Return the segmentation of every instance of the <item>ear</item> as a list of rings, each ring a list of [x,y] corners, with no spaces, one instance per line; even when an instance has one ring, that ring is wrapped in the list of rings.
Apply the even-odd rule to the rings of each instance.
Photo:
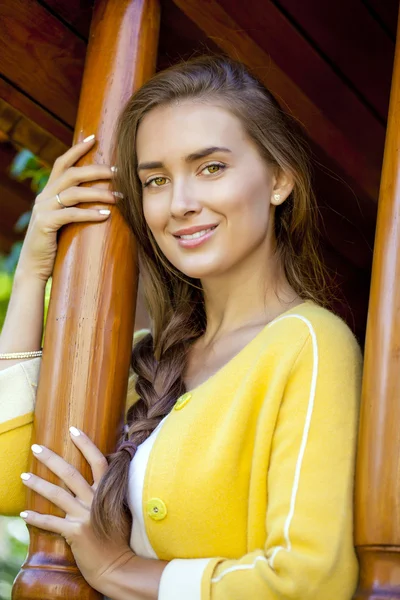
[[[294,187],[294,179],[293,175],[279,168],[275,176],[275,182],[274,186],[272,190],[271,199],[271,204],[276,206],[281,204],[285,201],[292,191]]]

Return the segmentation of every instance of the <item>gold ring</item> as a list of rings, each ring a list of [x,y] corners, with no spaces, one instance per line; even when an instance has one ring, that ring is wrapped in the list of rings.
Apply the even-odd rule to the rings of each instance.
[[[63,209],[64,208],[68,208],[61,202],[60,197],[60,196],[57,192],[56,197],[57,201]]]

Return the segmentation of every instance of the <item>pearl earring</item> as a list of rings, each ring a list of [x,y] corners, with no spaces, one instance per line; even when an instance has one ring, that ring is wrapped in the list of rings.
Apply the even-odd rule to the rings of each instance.
[[[280,199],[280,194],[274,194],[274,198],[276,202],[277,200],[277,203]]]

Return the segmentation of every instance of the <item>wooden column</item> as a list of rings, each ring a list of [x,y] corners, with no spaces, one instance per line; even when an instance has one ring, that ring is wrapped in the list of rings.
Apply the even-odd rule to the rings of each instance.
[[[360,428],[356,482],[356,542],[360,563],[360,582],[355,598],[359,600],[400,599],[400,38],[398,25],[397,39],[385,150],[380,193],[366,340]]]
[[[112,451],[122,426],[133,333],[137,287],[136,246],[133,236],[116,207],[112,207],[112,214],[106,222],[91,224],[75,224],[65,227],[60,235],[58,252],[53,277],[52,294],[49,309],[35,416],[33,442],[44,444],[64,457],[90,479],[90,468],[70,440],[68,428],[72,425],[82,428],[104,453]],[[93,152],[82,160],[81,165],[93,162],[110,164],[110,143],[117,114],[134,90],[150,77],[155,70],[159,27],[159,0],[98,0],[95,4],[75,132],[74,143],[95,132],[98,140]],[[103,597],[91,589],[78,571],[69,548],[62,537],[30,527],[30,548],[28,557],[14,584],[13,600],[31,599],[52,600],[63,598],[84,600]],[[61,511],[40,496],[29,492],[27,507],[38,512],[62,515]],[[59,480],[37,461],[33,461],[31,470],[41,476],[60,485]]]

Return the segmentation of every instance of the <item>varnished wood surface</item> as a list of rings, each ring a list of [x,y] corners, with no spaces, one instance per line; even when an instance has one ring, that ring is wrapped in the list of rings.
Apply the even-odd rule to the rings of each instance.
[[[379,202],[366,339],[356,483],[356,539],[361,565],[360,591],[356,597],[365,599],[392,598],[400,597],[400,419],[400,226],[400,38],[398,34],[393,78]]]
[[[8,81],[31,98],[50,113],[55,114],[59,120],[73,128],[75,125],[86,50],[86,43],[76,35],[40,4],[34,0],[3,0],[0,4],[0,55],[1,75]]]
[[[73,136],[73,128],[64,124],[55,116],[43,108],[31,98],[5,80],[4,78],[0,77],[0,98],[7,104],[20,114],[20,119],[23,118],[30,123],[33,130],[37,128],[42,129],[47,134],[48,138],[52,138],[61,144],[61,150],[71,145]],[[46,152],[46,148],[29,148],[29,138],[22,141],[31,151],[40,153]],[[56,157],[49,156],[49,161],[54,161]]]
[[[400,600],[400,562],[399,547],[387,546],[371,546],[359,548],[360,562],[361,567],[360,574],[360,585],[353,600]]]
[[[112,451],[122,431],[124,410],[133,333],[137,289],[136,246],[131,232],[117,209],[113,206],[110,218],[101,224],[72,224],[62,230],[55,265],[35,414],[33,441],[47,446],[62,456],[90,480],[90,468],[70,439],[68,428],[72,425],[82,429],[105,454]],[[110,164],[110,142],[117,115],[129,96],[155,70],[159,21],[158,0],[99,0],[95,7],[74,140],[78,141],[95,132],[99,141],[93,153],[84,157],[81,164],[94,162]],[[90,589],[74,564],[70,550],[61,537],[30,528],[31,541],[29,555],[14,585],[13,600],[52,600],[60,598],[93,599],[102,597]],[[39,495],[29,491],[27,507],[38,512],[60,515],[61,511]],[[40,463],[33,461],[31,469],[40,476],[60,484],[57,478]]]
[[[89,32],[92,16],[93,0],[45,0],[43,4],[70,26],[73,31],[80,35],[83,39],[87,40],[89,36]]]
[[[8,102],[0,97],[0,128],[15,145],[18,149],[28,149],[48,165],[52,165],[58,156],[65,152],[72,141],[72,131],[70,143],[67,145],[38,124],[25,116],[24,112],[16,109],[14,105]],[[6,204],[8,199],[4,197],[2,203]],[[2,80],[0,80],[0,91],[2,87]]]
[[[332,70],[343,79],[343,83],[356,93],[369,110],[373,111],[385,124],[387,118],[394,53],[394,43],[364,3],[360,1],[338,0],[321,4],[320,0],[279,0],[279,6],[288,16],[301,35],[306,37],[320,55],[328,60]],[[310,70],[317,86],[321,83],[314,70]],[[382,6],[391,2],[378,0]],[[396,1],[391,0],[392,5],[396,6]]]

